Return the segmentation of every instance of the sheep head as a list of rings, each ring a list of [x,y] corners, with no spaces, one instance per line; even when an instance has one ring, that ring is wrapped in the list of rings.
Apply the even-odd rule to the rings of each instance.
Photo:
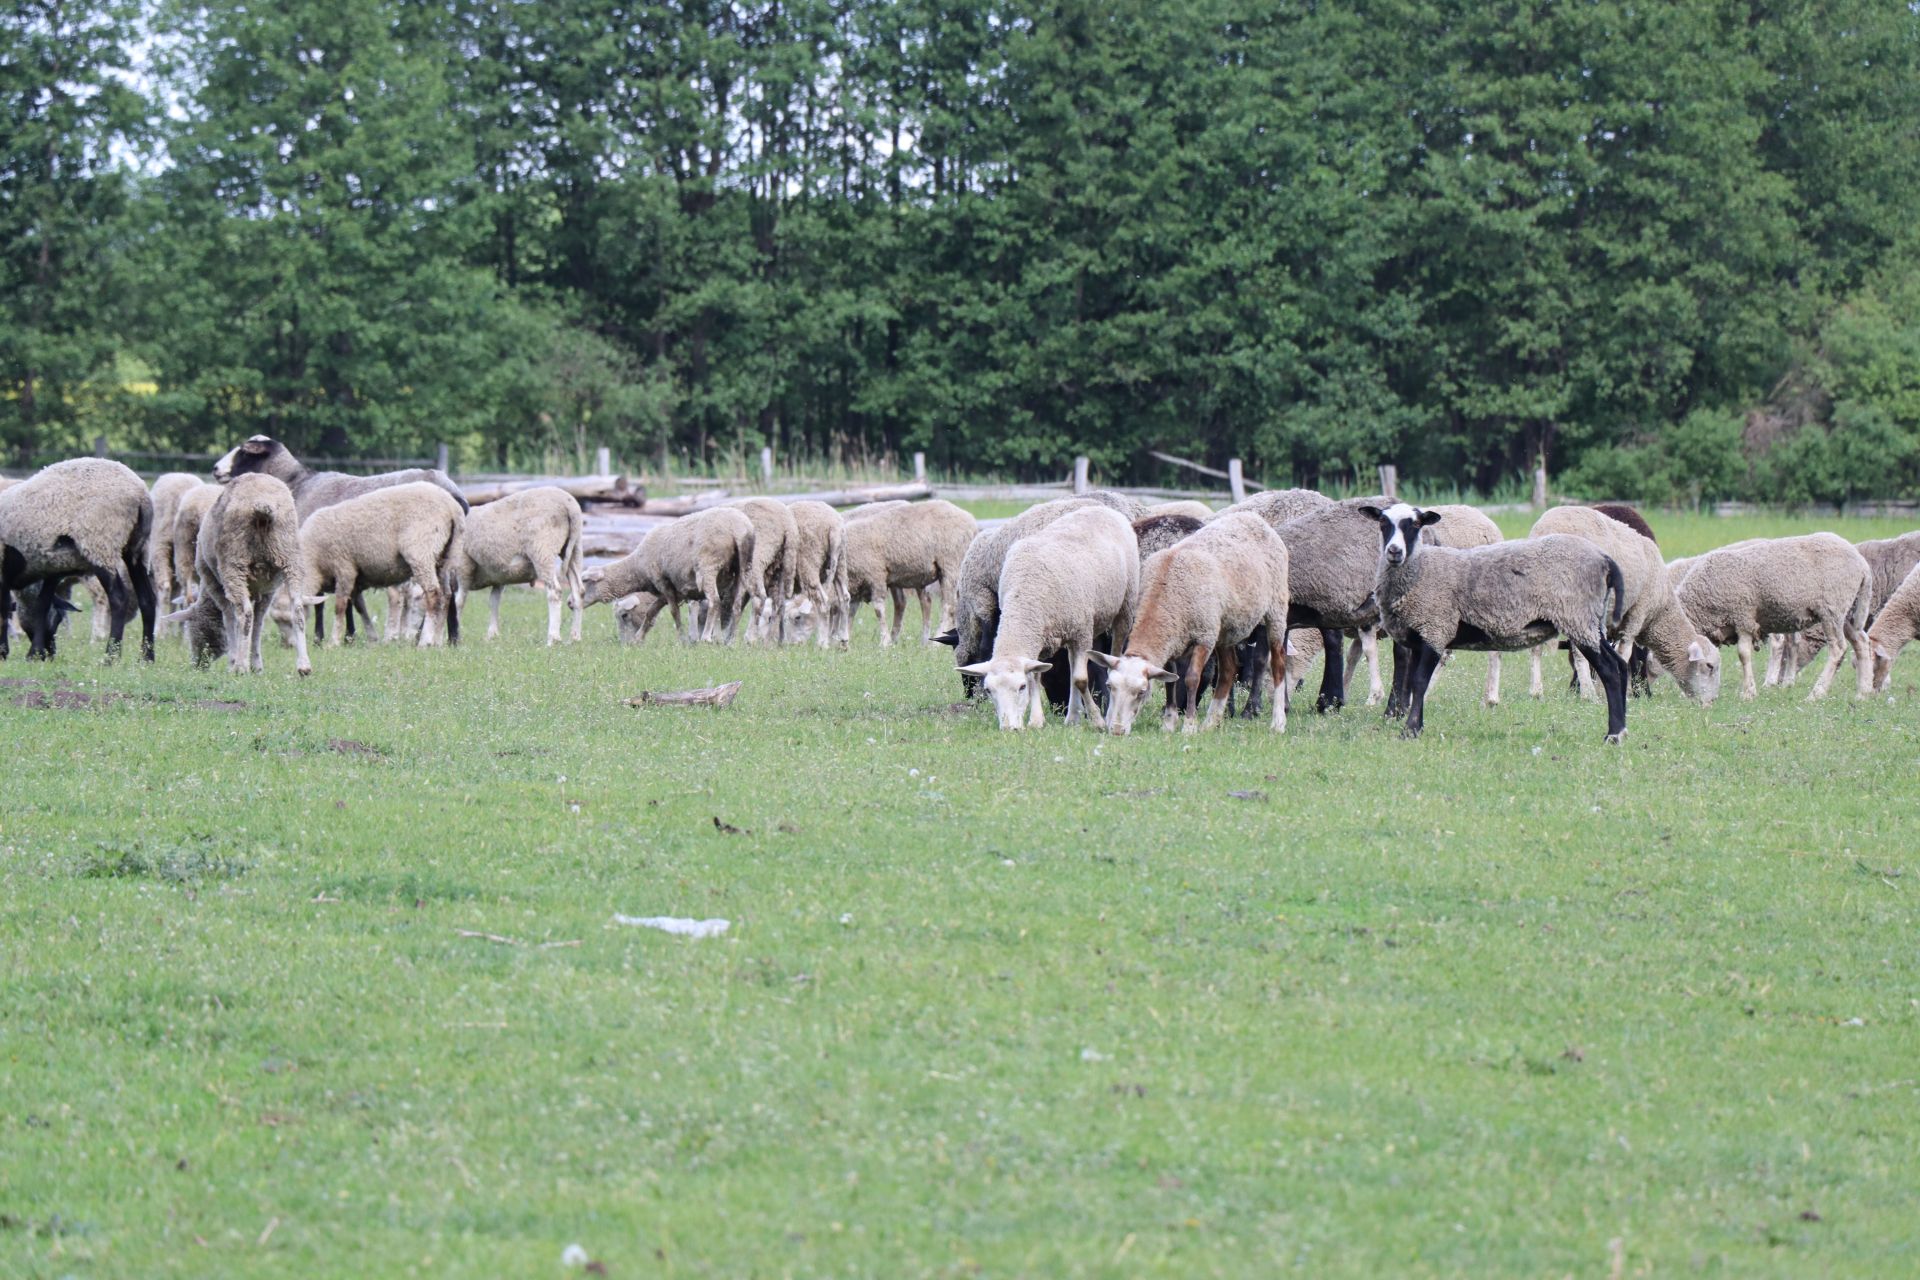
[[[1109,701],[1106,716],[1106,726],[1109,732],[1118,735],[1128,734],[1154,683],[1170,683],[1177,679],[1174,672],[1148,662],[1145,658],[1132,654],[1119,656],[1093,651],[1088,654],[1089,661],[1108,670],[1107,685]]]
[[[1038,675],[1050,670],[1052,664],[1035,659],[1008,656],[996,658],[958,668],[962,674],[979,677],[992,698],[1001,728],[1007,730],[1018,730],[1025,726],[1039,728],[1044,722],[1045,701]]]

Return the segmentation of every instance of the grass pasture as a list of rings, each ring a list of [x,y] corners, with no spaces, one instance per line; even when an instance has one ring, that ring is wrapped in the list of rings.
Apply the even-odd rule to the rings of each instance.
[[[1805,685],[1699,711],[1666,687],[1631,706],[1626,745],[1605,749],[1598,705],[1525,698],[1524,660],[1508,665],[1505,707],[1480,709],[1481,656],[1463,654],[1435,686],[1424,740],[1404,743],[1367,707],[1316,718],[1303,697],[1284,738],[1244,723],[1210,735],[999,734],[987,709],[959,709],[948,649],[878,651],[868,614],[851,653],[616,645],[603,608],[581,646],[543,650],[544,600],[511,593],[507,641],[484,645],[479,602],[460,650],[318,649],[309,681],[270,642],[264,678],[192,670],[175,643],[154,667],[106,665],[72,636],[52,665],[0,665],[0,731],[8,745],[0,846],[0,1274],[26,1276],[556,1276],[575,1241],[612,1276],[1906,1275],[1920,1268],[1920,856],[1920,661],[1897,666],[1892,700],[1803,702]],[[625,696],[743,679],[732,709],[628,708]],[[1659,522],[1671,555],[1765,531],[1737,521]],[[729,918],[727,935],[700,941],[611,923],[613,913]]]

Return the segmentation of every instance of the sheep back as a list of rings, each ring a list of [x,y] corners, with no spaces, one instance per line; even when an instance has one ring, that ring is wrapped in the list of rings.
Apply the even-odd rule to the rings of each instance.
[[[1696,556],[1677,589],[1680,602],[1701,632],[1718,644],[1734,643],[1738,638],[1802,631],[1830,616],[1843,624],[1851,618],[1862,624],[1871,605],[1872,571],[1859,551],[1839,535],[1825,532],[1793,537],[1746,540]]]
[[[1068,513],[1037,532],[1020,539],[1006,554],[997,595],[1001,612],[992,656],[1034,657],[1064,647],[1088,648],[1097,635],[1127,633],[1138,598],[1140,573],[1137,545],[1129,520],[1103,504]]]
[[[125,465],[108,459],[88,457],[57,462],[0,493],[0,541],[20,559],[15,578],[21,582],[65,574],[92,575],[96,569],[120,570],[127,565],[129,554],[137,555],[143,568],[148,555],[154,504],[145,484]]]
[[[577,499],[558,487],[545,486],[522,490],[471,510],[466,518],[461,571],[462,584],[469,590],[546,580],[559,562],[565,575],[578,559],[583,516]]]

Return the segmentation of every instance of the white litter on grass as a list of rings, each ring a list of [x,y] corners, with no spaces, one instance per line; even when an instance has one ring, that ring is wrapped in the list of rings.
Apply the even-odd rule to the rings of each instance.
[[[562,1266],[572,1268],[584,1267],[590,1260],[588,1253],[579,1243],[570,1244],[564,1248],[561,1257]]]
[[[1853,1017],[1840,1025],[1850,1027],[1864,1027],[1866,1024],[1863,1018],[1857,1017]]]
[[[702,920],[674,917],[634,917],[615,913],[612,922],[623,925],[651,928],[677,935],[699,938],[714,937],[726,932],[730,927],[730,921],[718,918]]]
[[[1080,1059],[1085,1062],[1097,1062],[1109,1060],[1110,1056],[1090,1047],[1081,1049]]]

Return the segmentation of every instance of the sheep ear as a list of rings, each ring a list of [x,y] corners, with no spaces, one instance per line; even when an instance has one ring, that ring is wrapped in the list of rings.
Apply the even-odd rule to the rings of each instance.
[[[1361,505],[1357,509],[1361,514],[1371,519],[1378,521],[1382,516],[1382,511],[1377,507],[1370,505]]]
[[[327,597],[323,594],[319,595],[301,596],[299,602],[302,607],[315,606],[320,606],[326,603]]]
[[[1708,661],[1717,656],[1714,650],[1712,649],[1700,639],[1697,638],[1689,644],[1688,655],[1689,662],[1697,664]]]
[[[959,667],[958,671],[963,674],[985,677],[989,672],[991,664],[989,660]]]
[[[1024,670],[1029,673],[1043,673],[1052,670],[1052,664],[1035,659],[1026,659],[1024,665]]]
[[[1097,651],[1088,651],[1089,661],[1095,665],[1109,670],[1120,660],[1113,655]]]
[[[1162,667],[1149,667],[1145,673],[1150,680],[1164,683],[1171,683],[1178,678],[1174,672]]]
[[[156,619],[156,623],[167,623],[178,622],[186,619],[194,612],[190,607],[160,616]]]
[[[957,629],[950,629],[932,638],[936,643],[957,648]]]
[[[1895,655],[1883,643],[1875,643],[1873,647],[1873,655],[1877,660],[1891,663]]]
[[[270,438],[262,436],[248,438],[241,447],[244,452],[256,455],[268,452],[272,442]]]
[[[79,607],[69,599],[55,594],[52,598],[53,609],[61,613],[70,614],[79,612]]]
[[[1425,510],[1420,513],[1419,524],[1423,527],[1431,526],[1441,521],[1442,517],[1440,513],[1430,510]]]

